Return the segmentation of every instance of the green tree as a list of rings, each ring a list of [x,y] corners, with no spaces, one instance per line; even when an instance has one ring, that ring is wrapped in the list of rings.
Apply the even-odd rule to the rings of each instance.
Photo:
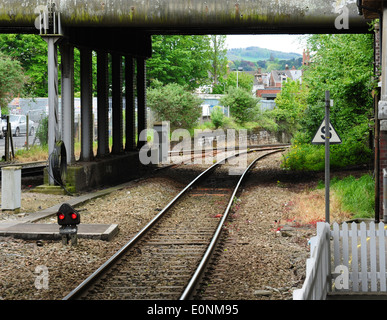
[[[373,62],[373,36],[369,34],[337,34],[333,35],[312,35],[307,40],[308,47],[313,57],[313,63],[304,70],[302,89],[306,90],[305,95],[306,109],[295,119],[300,128],[295,135],[293,146],[290,152],[285,159],[284,166],[296,169],[320,169],[324,167],[324,158],[323,148],[309,144],[324,117],[324,107],[325,91],[329,89],[331,98],[334,102],[331,108],[330,120],[343,141],[340,145],[331,146],[331,167],[339,167],[370,162],[372,157],[372,148],[369,144],[369,135],[372,124],[373,101],[371,93],[374,87]]]
[[[299,122],[306,107],[306,103],[307,89],[301,85],[299,81],[288,81],[283,84],[281,91],[277,96],[275,100],[276,106],[272,111],[268,111],[274,118],[279,125],[279,129],[287,132],[293,135],[300,127]]]
[[[151,81],[156,79],[165,84],[176,83],[182,86],[186,86],[190,90],[195,89],[202,85],[207,84],[209,80],[208,75],[208,71],[210,68],[210,59],[209,55],[210,47],[210,38],[207,36],[198,36],[192,35],[188,36],[166,35],[154,35],[152,38],[152,57],[147,62],[147,76]]]
[[[215,85],[219,83],[218,79],[226,74],[227,70],[227,48],[225,47],[226,35],[210,35],[211,50],[209,52],[211,63],[210,71],[212,79],[212,83]]]
[[[229,87],[228,93],[220,100],[220,103],[225,106],[229,106],[231,114],[238,123],[242,124],[253,119],[256,112],[257,105],[258,99],[254,97],[247,91],[241,88]]]
[[[47,97],[48,93],[47,70],[47,44],[39,35],[27,34],[0,34],[0,51],[19,61],[28,79],[25,83],[24,94],[30,97]],[[80,88],[80,51],[76,48],[74,50],[74,91],[76,96],[79,96]],[[94,51],[92,56],[93,62],[93,93],[96,94],[96,55]],[[58,50],[58,65],[60,65],[60,50]],[[59,91],[62,83],[59,80]],[[58,71],[60,77],[60,67]]]
[[[245,72],[237,71],[239,72],[233,71],[229,73],[228,73],[226,77],[223,78],[223,77],[219,79],[219,84],[215,86],[214,85],[213,93],[220,94],[225,93],[225,89],[226,90],[230,87],[237,87],[241,88],[246,91],[251,92],[253,87],[254,80],[254,76],[251,74]]]
[[[278,58],[275,58],[275,59],[267,61],[266,71],[269,72],[273,71],[274,70],[279,70],[283,69],[281,65],[281,63]]]
[[[309,49],[313,53],[313,63],[304,70],[303,83],[308,90],[307,101],[307,108],[300,118],[303,131],[307,133],[308,141],[312,136],[322,120],[324,112],[324,99],[326,90],[330,90],[330,96],[334,103],[331,109],[331,120],[342,139],[355,127],[359,125],[368,124],[372,116],[373,102],[371,92],[374,87],[373,68],[373,36],[369,34],[336,34],[334,35],[313,35],[308,38],[307,42]]]
[[[159,121],[170,121],[171,130],[180,129],[184,129],[191,130],[197,123],[202,111],[200,106],[203,101],[195,96],[184,87],[175,83],[171,83],[164,86],[156,80],[153,87],[147,89],[147,104],[155,113]]]
[[[25,94],[31,96],[39,96],[43,97],[47,96],[47,44],[39,35],[19,34],[0,34],[0,51],[19,61],[28,79],[25,83]]]
[[[2,113],[7,114],[8,112],[7,106],[10,101],[15,97],[22,93],[23,87],[27,79],[24,74],[23,69],[19,61],[8,56],[1,52],[0,53],[0,106],[2,110]]]

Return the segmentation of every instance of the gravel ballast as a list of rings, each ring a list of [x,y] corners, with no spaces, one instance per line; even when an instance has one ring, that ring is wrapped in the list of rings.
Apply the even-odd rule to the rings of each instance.
[[[0,237],[0,299],[9,300],[33,300],[37,299],[58,300],[64,297],[109,258],[150,220],[195,176],[206,166],[203,165],[182,165],[174,168],[162,170],[152,177],[135,182],[129,186],[115,191],[108,195],[89,201],[79,207],[81,214],[81,223],[119,224],[119,233],[110,241],[79,239],[77,246],[65,246],[59,241],[28,241],[6,237]],[[286,212],[286,206],[305,186],[300,187],[295,179],[292,185],[278,183],[278,174],[282,174],[280,166],[281,153],[266,158],[258,163],[235,202],[232,218],[227,223],[228,236],[214,266],[213,277],[206,284],[207,289],[203,291],[202,299],[233,299],[256,300],[262,299],[279,300],[291,299],[293,290],[301,287],[304,279],[306,259],[309,254],[308,239],[316,233],[313,227],[284,227],[282,218]],[[67,200],[69,196],[52,196],[29,192],[22,192],[22,212],[33,212]],[[0,213],[0,220],[18,219],[18,215]],[[56,218],[52,217],[38,223],[56,223]]]

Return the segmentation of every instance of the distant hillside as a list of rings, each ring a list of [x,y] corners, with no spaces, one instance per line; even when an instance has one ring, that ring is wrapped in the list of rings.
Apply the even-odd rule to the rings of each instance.
[[[228,49],[227,54],[228,60],[233,61],[242,60],[254,62],[254,63],[260,60],[266,60],[279,58],[277,59],[281,60],[285,60],[296,59],[302,57],[302,55],[297,53],[288,53],[280,51],[276,51],[258,47],[248,47],[246,48],[240,48]]]

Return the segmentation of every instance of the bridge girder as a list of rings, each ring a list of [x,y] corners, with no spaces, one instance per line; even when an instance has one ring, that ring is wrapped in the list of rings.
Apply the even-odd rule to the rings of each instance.
[[[355,0],[349,0],[343,5],[343,1],[329,0],[187,0],[92,0],[85,1],[69,0],[56,0],[56,10],[61,13],[61,21],[64,29],[75,27],[140,29],[144,32],[156,34],[161,33],[189,33],[193,34],[210,33],[239,33],[262,34],[281,33],[285,34],[296,33],[335,33],[340,32],[361,33],[368,32],[367,20],[358,14],[358,8]],[[47,5],[47,1],[25,0],[3,0],[0,5],[0,32],[14,31],[34,32],[34,23],[37,18],[37,6],[42,5]],[[345,30],[338,30],[335,26],[335,21],[344,6],[348,9],[348,16],[349,28]]]

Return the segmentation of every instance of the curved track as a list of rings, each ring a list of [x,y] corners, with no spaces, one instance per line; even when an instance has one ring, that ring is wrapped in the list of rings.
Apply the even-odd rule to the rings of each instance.
[[[282,151],[283,147],[271,151],[267,150],[253,161],[241,176],[229,175],[224,159],[216,163],[199,175],[190,183],[134,237],[82,283],[65,297],[64,300],[73,299],[179,299],[184,300],[192,297],[220,238],[223,226],[230,212],[239,187],[249,170],[262,158],[272,153]]]

